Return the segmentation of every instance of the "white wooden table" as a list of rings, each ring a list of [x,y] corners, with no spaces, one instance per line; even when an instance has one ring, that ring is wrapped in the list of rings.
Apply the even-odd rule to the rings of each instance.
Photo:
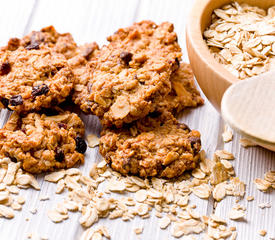
[[[19,37],[33,30],[37,30],[48,25],[54,25],[59,32],[71,32],[77,43],[96,41],[101,45],[107,42],[105,38],[119,28],[130,25],[135,21],[150,19],[157,22],[168,21],[174,23],[183,51],[183,60],[188,61],[185,43],[185,27],[188,15],[193,4],[193,0],[69,0],[1,0],[0,27],[1,31],[0,44],[4,46],[10,37]],[[246,149],[242,148],[239,143],[240,136],[235,133],[233,142],[224,144],[221,138],[224,124],[219,115],[207,101],[205,105],[197,109],[185,111],[182,115],[180,120],[188,124],[191,128],[198,129],[202,135],[202,145],[210,157],[216,149],[226,149],[234,153],[237,158],[233,162],[237,176],[246,183],[246,196],[251,195],[255,197],[254,202],[241,201],[247,208],[247,222],[237,222],[229,221],[230,225],[237,227],[238,239],[269,239],[275,236],[275,192],[263,193],[257,190],[252,181],[257,177],[262,177],[269,170],[275,170],[275,153],[257,147]],[[60,224],[54,224],[47,218],[46,213],[56,202],[64,197],[54,194],[56,185],[45,182],[40,178],[41,192],[30,190],[24,192],[27,199],[22,211],[16,213],[16,217],[12,220],[6,220],[0,217],[0,240],[26,239],[27,232],[37,233],[41,236],[45,235],[54,240],[71,240],[78,239],[83,230],[78,221],[79,213],[70,213],[70,219]],[[151,219],[144,220],[137,218],[130,222],[125,223],[120,220],[100,220],[100,224],[107,225],[113,239],[117,240],[126,239],[172,239],[169,228],[164,231],[159,229],[156,217],[152,215]],[[235,198],[227,197],[214,209],[212,200],[201,200],[197,198],[190,199],[196,203],[198,211],[202,214],[209,214],[215,211],[219,216],[225,216],[235,203]],[[86,164],[80,168],[87,174],[92,162],[101,160],[98,149],[89,149],[86,155]],[[81,115],[88,127],[87,134],[93,132],[99,134],[99,124],[95,118]],[[6,110],[2,110],[0,114],[0,124],[3,125],[9,116]],[[132,229],[141,225],[145,227],[142,235],[136,236]],[[266,209],[259,209],[258,204],[269,201],[273,207]],[[39,195],[47,195],[51,197],[50,201],[39,202]],[[260,237],[257,232],[261,229],[266,229],[268,233],[265,237]],[[32,215],[28,210],[34,207],[38,208],[38,214]],[[200,239],[199,235],[194,239]],[[27,222],[25,218],[31,219]]]

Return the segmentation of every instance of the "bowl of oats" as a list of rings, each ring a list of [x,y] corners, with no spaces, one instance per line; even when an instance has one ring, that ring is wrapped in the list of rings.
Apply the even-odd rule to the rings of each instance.
[[[275,0],[239,0],[235,1],[221,0],[198,0],[194,5],[193,9],[189,18],[186,34],[188,54],[193,71],[200,86],[204,93],[217,110],[220,111],[220,105],[223,94],[228,87],[235,82],[255,76],[268,71],[275,65]]]

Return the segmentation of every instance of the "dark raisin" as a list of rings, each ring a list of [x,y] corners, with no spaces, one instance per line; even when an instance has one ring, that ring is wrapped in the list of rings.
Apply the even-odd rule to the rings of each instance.
[[[59,71],[65,66],[58,66],[56,67],[57,71]]]
[[[178,67],[180,66],[180,62],[178,58],[176,58],[175,61]]]
[[[83,154],[86,152],[87,146],[87,145],[84,139],[80,137],[76,137],[75,139],[76,145],[76,151]]]
[[[6,98],[2,98],[1,101],[1,103],[5,106],[3,107],[8,108],[9,102],[10,101]]]
[[[0,69],[0,75],[4,75],[8,74],[11,70],[11,66],[10,66],[9,62],[5,62],[1,64]]]
[[[56,161],[61,162],[64,160],[65,156],[63,150],[59,148],[58,147],[55,151],[55,157]]]
[[[11,97],[9,101],[9,104],[12,106],[22,105],[23,104],[23,100],[21,95],[15,95]]]
[[[31,42],[30,44],[25,47],[25,49],[30,50],[37,50],[41,47],[39,47],[39,43],[37,42]]]
[[[9,156],[10,160],[15,163],[17,163],[17,159],[14,157]]]
[[[58,123],[58,127],[61,128],[67,129],[67,125],[63,123]]]
[[[189,140],[192,148],[194,152],[194,154],[197,154],[199,151],[201,147],[201,141],[199,137],[190,137]]]
[[[152,118],[156,118],[159,117],[162,113],[158,111],[155,111],[148,114],[148,116]]]
[[[129,52],[121,52],[120,55],[120,57],[126,65],[128,65],[132,58],[133,54]]]
[[[32,94],[32,96],[36,97],[37,96],[46,95],[49,91],[49,87],[45,84],[41,84],[43,85],[40,85],[33,87]]]
[[[22,128],[21,131],[26,134],[26,128]]]

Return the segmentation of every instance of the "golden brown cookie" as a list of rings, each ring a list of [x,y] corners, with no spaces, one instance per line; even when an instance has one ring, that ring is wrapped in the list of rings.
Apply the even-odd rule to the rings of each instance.
[[[62,54],[68,59],[75,56],[77,49],[77,45],[74,41],[72,35],[69,33],[65,33],[61,34],[57,32],[53,26],[50,26],[43,28],[39,31],[33,31],[29,34],[25,36],[21,39],[15,38],[10,39],[7,46],[2,49],[14,51],[19,47],[22,46],[28,50],[33,49],[39,49],[45,47],[52,48],[52,50],[58,53]]]
[[[84,163],[84,154],[87,147],[85,142],[82,138],[84,134],[84,125],[80,118],[74,113],[64,112],[57,115],[51,116],[47,116],[44,114],[34,113],[30,113],[23,117],[22,117],[17,113],[13,113],[3,129],[0,130],[0,155],[9,157],[14,161],[21,162],[24,170],[34,173],[38,173],[63,168],[69,168],[73,166],[77,163]]]
[[[85,86],[86,90],[89,94],[85,102],[81,106],[82,110],[91,112],[98,116],[101,120],[103,125],[108,126],[115,125],[120,128],[123,123],[129,123],[145,116],[149,113],[155,110],[158,102],[162,100],[171,90],[170,76],[179,66],[179,61],[181,57],[181,50],[177,42],[177,37],[172,24],[167,22],[157,25],[153,22],[149,21],[143,21],[126,28],[120,29],[113,35],[108,38],[109,44],[101,48],[99,56],[90,62],[93,69],[92,80]]]
[[[158,107],[159,111],[163,110],[167,110],[173,113],[178,113],[185,108],[190,107],[196,107],[204,103],[204,101],[201,96],[195,85],[194,80],[194,76],[190,65],[186,63],[180,63],[180,68],[171,75],[171,79],[172,89],[167,96],[163,100],[158,103]]]
[[[99,48],[97,44],[94,42],[91,43],[87,43],[78,47],[76,55],[72,58],[68,60],[68,63],[71,68],[73,72],[75,77],[75,81],[74,90],[72,95],[72,99],[74,103],[80,106],[85,104],[87,98],[88,98],[90,88],[92,73],[92,69],[88,62],[92,60],[91,59],[95,58],[99,52]]]
[[[100,152],[110,166],[115,170],[125,175],[132,174],[144,177],[148,177],[155,176],[169,178],[180,176],[183,172],[194,168],[199,158],[199,153],[201,146],[200,135],[199,131],[191,130],[184,124],[179,123],[169,112],[165,112],[161,113],[155,112],[144,118],[128,125],[121,129],[106,128],[102,131],[100,141]]]
[[[20,46],[17,50],[11,51],[8,50],[0,52],[0,108],[7,108],[19,112],[23,112],[36,111],[42,108],[48,108],[64,101],[71,91],[72,90],[75,79],[66,59],[62,54],[58,54],[49,49],[28,50]]]

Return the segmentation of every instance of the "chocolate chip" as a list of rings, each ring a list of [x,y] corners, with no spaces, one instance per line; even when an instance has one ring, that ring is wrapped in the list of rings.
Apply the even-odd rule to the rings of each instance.
[[[63,123],[58,123],[58,127],[61,128],[67,129],[67,125]]]
[[[39,47],[39,43],[37,42],[33,42],[31,43],[25,47],[25,49],[30,50],[37,50],[41,47]]]
[[[12,106],[22,105],[23,104],[23,100],[21,95],[15,95],[11,97],[9,101],[9,104]]]
[[[1,101],[1,103],[5,106],[3,107],[8,108],[9,102],[10,101],[6,98],[2,98]]]
[[[56,161],[61,162],[64,160],[65,156],[63,150],[59,148],[58,147],[55,151],[55,157]]]
[[[133,54],[129,52],[121,52],[120,55],[120,57],[126,65],[128,65],[132,58]]]
[[[40,85],[33,87],[32,94],[32,96],[36,97],[37,96],[46,95],[49,91],[49,87],[45,84],[41,84],[43,85]]]
[[[4,75],[8,74],[11,70],[11,66],[10,66],[9,62],[5,62],[1,64],[0,69],[0,75]]]
[[[83,154],[86,152],[87,146],[87,145],[84,139],[80,137],[76,137],[75,139],[76,145],[76,151]]]

